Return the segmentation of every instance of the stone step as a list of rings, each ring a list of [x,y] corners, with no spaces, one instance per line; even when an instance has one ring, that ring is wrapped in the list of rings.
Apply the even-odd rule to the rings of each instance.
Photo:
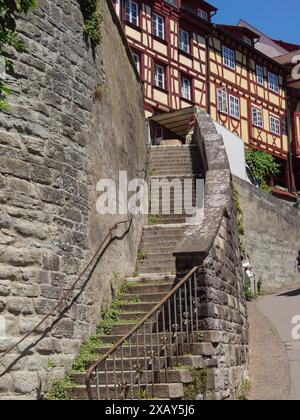
[[[157,356],[159,351],[160,356],[163,356],[163,348],[161,344],[161,339],[163,338],[163,334],[159,334],[157,339],[157,334],[155,330],[151,335],[152,337],[152,343],[136,345],[136,337],[134,334],[130,349],[128,345],[123,346],[123,357],[137,357],[137,353],[139,353],[139,357],[144,356],[144,352],[146,351],[146,355],[149,355],[153,350]],[[211,354],[211,350],[207,350],[208,346],[212,347],[211,343],[191,343],[189,347],[184,341],[186,340],[186,335],[182,333],[182,335],[178,337],[178,349],[179,347],[178,355],[184,355],[188,354],[193,355],[197,355],[202,354],[207,355],[207,353]],[[102,346],[95,351],[99,354],[99,357],[105,355],[109,351],[110,347]],[[176,362],[176,350],[174,342],[172,348],[172,353]],[[143,336],[139,334],[139,343],[143,343]],[[170,346],[168,343],[168,354],[170,355]],[[196,341],[196,335],[193,340]],[[148,334],[149,338],[150,340],[150,334]],[[120,350],[119,353],[120,356]]]
[[[128,320],[129,321],[135,321],[137,322],[142,319],[147,315],[147,312],[122,312],[118,314],[118,316],[120,320],[124,321]]]
[[[192,374],[189,369],[179,369],[177,370],[169,370],[165,372],[164,370],[159,372],[157,371],[152,372],[151,370],[141,372],[140,376],[136,376],[135,372],[126,371],[108,372],[99,372],[98,377],[99,384],[103,385],[107,383],[112,385],[116,379],[118,383],[125,382],[129,383],[133,382],[135,385],[138,381],[138,377],[140,379],[141,383],[145,383],[146,379],[148,384],[154,381],[154,383],[177,383],[188,384],[193,382]],[[70,376],[73,382],[80,385],[85,385],[86,373],[75,373]]]
[[[181,399],[184,395],[184,389],[183,384],[178,383],[170,384],[163,384],[154,384],[153,389],[154,395],[162,399]],[[120,400],[124,399],[121,387],[109,386],[108,391],[108,397],[106,391],[106,385],[100,385],[100,398],[104,400],[109,399],[116,400]],[[80,400],[84,400],[88,399],[86,388],[83,384],[78,386],[72,386],[66,387],[66,391],[71,399]],[[141,399],[141,394],[140,389],[138,385],[134,385],[133,388],[134,394],[134,398]],[[93,398],[96,399],[96,388],[94,385],[92,389]],[[151,399],[152,388],[152,384],[149,388],[149,399]],[[131,394],[128,389],[128,397],[129,399]],[[116,388],[117,390],[117,397],[116,394]],[[143,398],[144,400],[144,393]]]
[[[157,302],[149,302],[145,303],[123,303],[121,306],[122,311],[133,312],[150,312],[157,304]],[[157,271],[154,273],[158,273],[161,271]]]
[[[174,248],[174,246],[176,246],[176,243],[174,243],[174,245],[161,247],[149,246],[146,253],[147,257],[152,257],[158,255],[168,255],[173,252]],[[144,251],[144,248],[140,248],[143,249]]]
[[[174,282],[167,282],[169,283],[153,284],[143,284],[129,285],[128,290],[130,293],[134,294],[139,295],[147,293],[161,293],[165,292],[166,293],[170,291],[172,289]]]
[[[147,276],[129,277],[125,279],[126,281],[130,283],[131,282],[143,284],[158,284],[166,282],[170,282],[174,283],[175,279],[175,276],[171,275],[165,275],[161,274],[155,275],[151,275]]]
[[[127,334],[135,327],[136,323],[132,323],[132,322],[127,324],[123,323],[113,325],[111,329],[110,334],[115,335],[123,335],[123,336]],[[145,332],[147,333],[151,333],[153,328],[153,326],[149,326],[151,325],[147,323],[145,326]]]
[[[158,302],[161,301],[166,294],[168,292],[153,292],[155,293],[151,293],[131,294],[125,294],[121,297],[124,301],[125,302],[130,302],[138,300],[136,303]]]
[[[150,261],[166,261],[170,260],[170,256],[172,260],[172,253],[168,252],[166,253],[162,253],[164,254],[158,253],[155,254],[147,253],[147,260],[146,258],[143,262],[143,265],[149,262]]]
[[[174,258],[174,262],[169,264],[163,265],[156,264],[149,267],[147,266],[143,266],[140,271],[141,271],[142,274],[161,273],[167,273],[172,274],[176,272],[175,260]]]
[[[144,370],[150,370],[151,368],[152,361],[151,357],[145,357],[143,353],[137,357],[133,357],[129,358],[121,357],[121,354],[109,357],[99,368],[100,371],[105,370],[105,364],[108,371],[121,370],[128,370],[132,369],[133,370],[136,366],[140,366]],[[160,356],[162,357],[155,358],[154,364],[154,368],[155,370],[167,368],[168,369],[170,365],[169,357]],[[91,360],[91,361],[87,363],[87,370],[95,363],[95,360]]]

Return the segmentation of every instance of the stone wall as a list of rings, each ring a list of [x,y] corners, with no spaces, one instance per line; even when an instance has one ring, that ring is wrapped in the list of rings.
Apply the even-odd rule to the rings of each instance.
[[[199,312],[200,316],[200,328],[203,333],[203,340],[201,353],[208,369],[208,381],[205,395],[199,395],[199,398],[215,399],[219,400],[236,398],[240,387],[246,374],[248,362],[248,326],[246,302],[244,293],[243,272],[241,265],[239,242],[236,226],[236,215],[234,210],[230,171],[222,136],[218,135],[209,116],[201,114],[196,117],[198,122],[194,137],[199,146],[206,167],[204,221],[201,225],[191,226],[184,235],[183,239],[176,249],[176,259],[177,273],[179,277],[187,274],[193,267],[199,266],[197,273],[197,280],[200,296]]]
[[[299,273],[294,271],[295,261],[300,245],[300,210],[294,208],[291,204],[278,199],[235,177],[234,181],[238,191],[240,204],[244,214],[245,236],[245,242],[246,250],[249,254],[251,263],[257,276],[257,280],[261,279],[263,282],[263,291],[273,291],[288,286],[298,286],[300,283],[300,277]]]
[[[62,376],[71,365],[81,343],[94,331],[102,309],[110,302],[112,294],[124,276],[132,274],[144,219],[136,217],[122,240],[114,240],[99,260],[91,276],[79,284],[73,297],[28,339],[9,355],[1,359],[1,354],[31,329],[46,313],[52,309],[63,295],[63,290],[69,286],[92,256],[114,223],[128,216],[100,216],[96,210],[97,191],[96,186],[101,177],[118,180],[119,170],[128,170],[128,177],[140,177],[145,167],[147,157],[142,88],[118,20],[110,6],[105,5],[102,44],[93,51],[82,37],[83,17],[77,0],[39,0],[39,6],[33,14],[18,19],[18,30],[27,45],[27,51],[17,56],[8,50],[15,62],[15,71],[9,80],[14,93],[10,98],[11,114],[0,114],[0,364],[0,399],[37,398],[50,379],[47,371],[51,365],[51,376]],[[125,226],[116,233],[121,236],[130,226]]]

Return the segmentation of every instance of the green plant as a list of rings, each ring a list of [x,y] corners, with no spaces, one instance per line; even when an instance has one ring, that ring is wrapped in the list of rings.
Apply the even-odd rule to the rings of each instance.
[[[47,369],[50,370],[54,369],[56,366],[55,361],[54,363],[53,359],[49,358],[47,362]]]
[[[101,32],[103,20],[103,14],[104,0],[79,0],[80,5],[84,20],[83,34],[89,39],[92,47],[96,47],[101,41]]]
[[[16,15],[22,13],[26,14],[31,10],[36,7],[36,0],[1,0],[0,5],[0,59],[3,63],[6,71],[13,72],[14,67],[12,61],[6,57],[5,48],[7,46],[13,47],[16,52],[21,52],[25,50],[25,44],[18,39],[18,35],[16,31]],[[9,113],[10,109],[7,101],[7,97],[11,92],[4,80],[0,80],[0,109]]]
[[[153,226],[159,224],[160,221],[160,217],[157,215],[153,214],[149,214],[148,217],[148,224],[149,226]]]
[[[203,342],[204,338],[204,333],[202,332],[198,332],[197,337],[199,343]]]
[[[72,383],[69,377],[67,376],[66,378],[58,380],[56,380],[53,382],[49,391],[46,395],[46,399],[49,400],[69,400],[71,399],[67,393],[66,391],[66,387],[72,385]]]
[[[251,383],[249,379],[246,379],[243,381],[238,393],[238,400],[247,400],[248,395],[251,387]]]
[[[136,264],[135,269],[135,273],[134,271],[133,277],[138,277],[140,273],[140,268],[143,261],[147,259],[147,256],[145,252],[141,250],[139,250],[137,256]]]
[[[87,365],[91,360],[95,359],[97,355],[96,350],[101,344],[101,341],[98,336],[92,336],[89,340],[81,346],[79,353],[75,360],[73,364],[73,370],[83,372],[87,369]]]
[[[138,399],[141,400],[148,400],[149,398],[149,397],[148,393],[146,389],[141,389],[138,394]]]
[[[246,161],[252,172],[254,176],[259,183],[261,189],[268,192],[272,190],[268,187],[268,183],[271,177],[277,175],[280,169],[280,165],[276,163],[275,158],[271,155],[263,151],[258,150],[254,149],[246,149],[245,153]]]
[[[185,391],[184,398],[186,400],[195,400],[198,395],[201,394],[205,395],[206,389],[207,391],[208,375],[208,371],[207,367],[206,367],[202,369],[191,368],[190,366],[190,370],[192,374],[193,382],[193,383],[188,386]]]
[[[156,169],[151,167],[152,168],[150,168],[148,173],[149,177],[153,177],[156,176],[157,172]]]
[[[247,300],[248,301],[252,301],[256,299],[258,297],[252,291],[251,280],[247,278],[245,282],[244,288],[245,292],[245,296]]]

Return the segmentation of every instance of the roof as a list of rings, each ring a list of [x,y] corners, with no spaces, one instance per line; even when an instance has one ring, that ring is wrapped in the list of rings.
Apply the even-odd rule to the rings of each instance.
[[[218,11],[218,8],[217,8],[209,3],[203,0],[199,0],[199,3],[201,3],[201,5],[208,9],[212,11],[216,11],[214,12]]]
[[[228,25],[218,24],[217,26],[225,29],[226,30],[231,31],[234,33],[238,33],[242,31],[245,35],[250,37],[251,38],[260,38],[260,36],[255,32],[246,27],[236,26],[238,25],[232,26],[234,25]]]
[[[255,48],[261,52],[265,55],[273,59],[275,57],[286,54],[288,51],[273,40],[268,36],[262,32],[245,21],[241,19],[237,25],[243,27],[247,28],[257,34],[260,38],[258,42],[256,43]]]
[[[300,47],[299,49],[280,56],[274,58],[276,61],[287,68],[291,69],[293,67],[300,61],[298,60],[293,61],[294,57],[300,57]],[[299,89],[300,89],[300,79],[294,79],[291,75],[288,79],[288,84],[290,88]]]
[[[163,126],[176,134],[181,137],[185,137],[189,131],[189,124],[191,120],[195,114],[195,106],[190,107],[171,112],[160,114],[149,118],[150,121],[153,121]]]
[[[300,45],[298,44],[293,44],[280,40],[273,40],[273,41],[286,50],[290,52],[295,51],[300,49]]]

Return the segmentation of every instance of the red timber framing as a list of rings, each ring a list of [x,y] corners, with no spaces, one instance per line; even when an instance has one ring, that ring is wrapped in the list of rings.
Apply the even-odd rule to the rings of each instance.
[[[283,179],[282,186],[292,192],[293,188],[289,138],[283,130],[287,116],[286,71],[283,66],[264,55],[254,48],[255,34],[250,31],[217,25],[211,23],[211,16],[218,10],[205,1],[197,0],[132,0],[138,5],[139,25],[134,25],[126,19],[126,0],[120,0],[120,16],[129,44],[134,52],[140,55],[140,73],[144,88],[146,116],[196,105],[207,111],[218,122],[244,140],[248,147],[263,150],[275,156],[282,165]],[[221,113],[218,108],[217,91],[220,87],[230,95],[239,99],[240,113],[239,118],[232,117],[229,112]],[[153,34],[153,13],[164,19],[164,40]],[[231,69],[224,65],[222,54],[223,45],[235,52],[235,68]],[[165,69],[165,88],[155,86],[154,69],[157,64]],[[191,99],[183,98],[181,90],[181,77],[191,80]],[[252,119],[252,108],[258,108],[262,110],[263,127],[254,127]],[[188,51],[181,51],[179,47],[179,37],[180,29],[188,33],[189,42]],[[270,90],[268,83],[269,72],[278,76],[280,88],[278,93]],[[280,131],[277,135],[270,131],[270,116],[275,117],[280,123]],[[257,83],[256,65],[263,67],[264,79],[263,85]],[[198,17],[198,8],[207,13],[208,20]],[[252,41],[250,46],[240,38],[243,34]]]

